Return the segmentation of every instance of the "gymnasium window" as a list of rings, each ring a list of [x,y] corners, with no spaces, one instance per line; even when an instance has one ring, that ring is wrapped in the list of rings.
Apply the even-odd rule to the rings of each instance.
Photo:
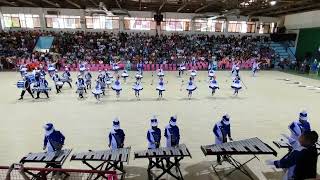
[[[129,17],[125,17],[124,20],[124,29],[127,30],[152,30],[156,29],[156,22],[152,19],[154,18],[147,18]]]
[[[97,16],[87,16],[85,17],[86,21],[86,28],[91,29],[119,29],[119,17],[115,17]]]
[[[271,32],[271,30],[270,23],[260,23],[259,26],[259,32],[258,30],[259,34],[267,34]]]
[[[68,16],[60,15],[62,16],[54,15],[45,15],[46,23],[47,28],[62,28],[77,29],[81,28],[80,17],[81,16]]]
[[[225,21],[210,20],[202,19],[204,20],[199,19],[201,20],[195,20],[194,24],[195,30],[195,31],[206,32],[223,32],[223,28],[225,23]]]
[[[245,21],[229,21],[228,28],[228,32],[241,33],[246,33],[247,31],[247,22]]]
[[[256,23],[254,22],[247,22],[247,33],[255,33],[256,25]]]
[[[164,22],[161,23],[161,29],[167,31],[190,31],[190,28],[191,24],[189,19],[165,19]]]
[[[40,19],[39,15],[25,14],[3,14],[4,20],[4,27],[11,28],[40,28]]]

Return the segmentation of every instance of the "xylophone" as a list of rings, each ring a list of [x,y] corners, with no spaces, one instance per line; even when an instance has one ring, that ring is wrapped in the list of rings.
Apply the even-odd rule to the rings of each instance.
[[[152,177],[151,171],[153,168],[157,168],[162,169],[162,173],[154,178],[157,180],[161,178],[161,177],[167,173],[176,179],[183,179],[183,177],[180,168],[180,163],[179,163],[184,157],[188,157],[192,158],[190,153],[188,149],[185,144],[180,144],[180,145],[173,147],[165,147],[140,151],[134,153],[134,158],[136,159],[141,158],[145,158],[149,159],[148,171],[149,179],[153,178]],[[176,175],[171,172],[171,168],[175,167],[178,174],[180,175]],[[167,162],[166,166],[165,167],[164,162]],[[170,160],[170,158],[172,158],[175,160]]]
[[[126,147],[124,148],[114,149],[110,150],[94,151],[89,150],[88,152],[77,153],[73,155],[72,154],[71,161],[81,161],[82,163],[86,165],[93,170],[97,170],[100,168],[101,168],[101,170],[106,163],[105,171],[109,170],[113,168],[119,171],[124,175],[125,171],[123,167],[123,162],[125,162],[129,163],[129,160],[131,147]],[[88,162],[102,162],[97,166],[95,167]]]
[[[49,163],[58,164],[62,165],[72,151],[71,149],[64,149],[64,150],[52,152],[46,152],[34,153],[30,153],[23,157],[20,161],[20,163],[28,163],[26,162],[33,163]]]
[[[30,153],[23,157],[20,161],[20,163],[24,164],[25,163],[44,163],[46,164],[45,168],[61,168],[65,161],[68,157],[70,154],[72,150],[70,149],[66,149],[62,150],[53,152],[46,152],[34,153]],[[36,174],[31,171],[25,170],[25,171],[36,179],[46,179],[47,175],[52,172],[50,171],[48,171],[44,173],[40,173]],[[65,173],[67,177],[69,174]]]
[[[279,149],[283,149],[281,148],[291,150],[292,148],[291,144],[288,142],[288,140],[281,139],[280,141],[273,141],[274,145],[276,145]],[[316,144],[316,148],[318,151],[319,156],[320,154],[320,142],[317,142]],[[283,157],[286,157],[289,153],[285,156]]]
[[[252,138],[244,140],[237,141],[220,144],[201,146],[201,149],[205,155],[231,155],[252,154],[271,154],[276,156],[277,152],[268,145],[260,140],[260,139],[256,137],[257,138]]]
[[[191,158],[191,155],[185,144],[180,144],[179,146],[173,147],[165,147],[154,149],[150,149],[143,151],[135,152],[134,155],[135,158],[150,158],[167,157],[171,157],[190,156]]]
[[[240,171],[251,179],[253,179],[249,173],[244,167],[244,165],[256,158],[257,159],[258,159],[256,155],[272,155],[277,156],[277,152],[267,144],[261,141],[259,138],[255,137],[256,138],[252,138],[238,141],[229,142],[221,144],[217,144],[211,145],[201,146],[201,150],[202,150],[205,156],[210,155],[222,155],[224,156],[223,161],[228,163],[234,167],[235,169],[225,175],[225,177],[230,175],[231,174],[236,170]],[[247,161],[243,163],[242,164],[233,158],[232,155],[253,155],[253,157]],[[217,164],[213,166],[214,171],[215,171],[219,178],[220,180],[221,178],[216,170],[216,167],[222,163],[217,163]]]

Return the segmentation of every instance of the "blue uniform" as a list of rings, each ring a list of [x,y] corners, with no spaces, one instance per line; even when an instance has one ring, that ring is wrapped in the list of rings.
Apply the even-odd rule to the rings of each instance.
[[[121,129],[112,129],[112,130],[109,134],[108,138],[109,140],[109,144],[111,145],[111,149],[123,148],[125,138],[125,134],[123,130]]]
[[[299,137],[304,133],[308,131],[311,131],[310,123],[306,121],[296,121],[292,122],[289,126],[289,130],[291,131],[291,138],[295,139],[293,140],[298,140]]]
[[[148,149],[152,149],[159,148],[161,139],[161,130],[157,127],[152,127],[152,128],[148,130],[147,135],[148,145]]]
[[[180,134],[178,126],[173,126],[169,124],[170,125],[167,125],[165,129],[165,133],[164,136],[166,137],[167,141],[167,147],[171,147],[174,146],[179,145],[180,138]]]
[[[44,147],[47,147],[49,153],[50,152],[57,151],[57,150],[61,150],[62,146],[63,145],[64,145],[65,138],[63,134],[59,131],[53,130],[53,132],[48,135],[47,134],[44,138]]]
[[[213,132],[215,136],[215,144],[220,144],[226,142],[227,142],[227,135],[230,139],[231,137],[231,131],[230,124],[226,124],[222,121],[219,122],[214,125]]]

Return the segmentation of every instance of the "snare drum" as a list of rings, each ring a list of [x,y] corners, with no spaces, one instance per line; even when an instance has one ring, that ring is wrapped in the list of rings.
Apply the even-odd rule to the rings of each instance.
[[[61,81],[59,81],[55,83],[57,84],[55,85],[59,86],[63,86],[63,82]]]
[[[25,85],[26,82],[22,80],[21,80],[17,82],[17,88],[21,89],[25,89],[26,88]]]

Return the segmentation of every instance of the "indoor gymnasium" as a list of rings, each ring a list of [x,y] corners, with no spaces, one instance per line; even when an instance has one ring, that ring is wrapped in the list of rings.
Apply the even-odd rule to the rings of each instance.
[[[220,0],[108,0],[0,0],[0,82],[1,86],[0,101],[1,124],[0,129],[0,180],[44,180],[49,179],[90,180],[99,179],[116,180],[120,179],[137,180],[151,179],[160,180],[217,180],[221,179],[232,180],[289,180],[320,179],[318,158],[320,146],[318,135],[320,124],[318,120],[320,103],[320,3],[315,0]]]

